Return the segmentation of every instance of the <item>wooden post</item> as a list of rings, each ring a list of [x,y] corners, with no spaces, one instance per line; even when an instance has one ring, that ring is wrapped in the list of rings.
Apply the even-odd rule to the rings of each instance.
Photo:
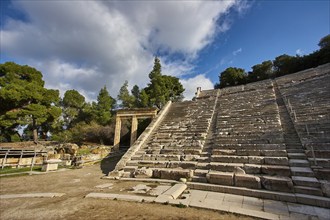
[[[10,150],[9,149],[6,153],[4,158],[3,159],[2,164],[2,168],[3,170],[6,163],[7,157],[7,156]]]
[[[134,115],[132,118],[131,132],[130,145],[131,146],[133,145],[137,138],[137,133],[138,121],[136,116]]]
[[[116,118],[115,133],[114,142],[113,146],[115,150],[119,150],[120,140],[121,124],[121,118],[117,116]]]
[[[35,161],[36,154],[36,150],[34,147],[34,157],[32,159],[30,173],[31,176],[32,174],[32,172]]]
[[[23,156],[23,151],[25,150],[21,150],[21,152],[20,159],[19,159],[17,168],[20,168],[21,161]]]

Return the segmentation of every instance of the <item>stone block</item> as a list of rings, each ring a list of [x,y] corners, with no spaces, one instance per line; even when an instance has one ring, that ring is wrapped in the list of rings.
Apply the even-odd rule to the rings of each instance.
[[[200,155],[184,155],[184,156],[180,158],[184,161],[198,161],[198,160],[200,157]]]
[[[259,156],[261,155],[260,150],[247,150],[243,149],[241,150],[237,150],[237,155],[244,156]]]
[[[244,164],[244,168],[243,168],[247,174],[260,174],[261,172],[261,165],[251,164]]]
[[[177,199],[183,192],[187,187],[187,185],[182,183],[178,184],[176,184],[169,189],[161,195],[168,196],[169,196],[173,199]]]
[[[235,169],[235,167],[243,167],[243,163],[223,163],[211,162],[210,165],[210,169],[213,170],[225,172],[233,172]]]
[[[62,160],[56,159],[51,159],[46,161],[45,161],[43,165],[42,166],[42,171],[48,172],[49,171],[54,171],[58,169],[58,164],[62,162]]]
[[[162,169],[164,170],[160,170],[160,178],[163,179],[179,180],[181,178],[186,178],[188,179],[192,177],[194,173],[189,170],[177,169]]]
[[[183,161],[185,162],[181,162],[179,165],[179,167],[183,168],[184,169],[195,169],[197,164],[197,162],[189,161]]]
[[[251,175],[245,174],[235,174],[235,186],[250,188],[261,189],[261,182],[259,177]]]
[[[254,156],[249,156],[249,158],[248,163],[253,164],[263,164],[264,162],[264,157]]]
[[[213,155],[234,155],[236,154],[236,150],[226,150],[214,149],[212,152]]]
[[[330,197],[330,182],[328,181],[323,180],[321,181],[320,182],[322,191],[325,196]]]
[[[291,179],[287,177],[278,177],[266,176],[262,176],[261,179],[262,187],[268,190],[286,192],[294,192],[293,183]]]
[[[206,177],[209,183],[219,184],[222,185],[226,185],[233,186],[234,182],[234,173],[219,172],[211,171],[207,174],[206,173]]]
[[[289,167],[287,166],[280,166],[266,165],[262,165],[261,168],[261,172],[264,174],[270,175],[285,176],[291,176],[291,171]]]
[[[289,163],[289,161],[287,157],[265,157],[264,159],[264,163],[270,165],[288,165]]]
[[[149,178],[153,176],[153,170],[149,168],[143,167],[142,168],[136,169],[133,174],[134,177],[137,178]]]
[[[279,157],[286,157],[287,155],[287,151],[285,150],[264,150],[260,152],[262,153],[261,154],[264,156]]]
[[[155,178],[161,178],[161,169],[153,169],[153,173],[152,177]]]

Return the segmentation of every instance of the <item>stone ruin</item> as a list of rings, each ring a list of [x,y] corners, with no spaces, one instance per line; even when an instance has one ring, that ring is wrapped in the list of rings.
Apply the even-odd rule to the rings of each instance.
[[[154,119],[146,130],[128,150],[109,177],[122,178],[155,178],[187,181],[188,186],[192,188],[203,189],[275,199],[321,206],[330,207],[329,191],[330,167],[330,63],[322,66],[285,76],[244,85],[216,90],[198,90],[196,99],[189,101],[168,103]]]

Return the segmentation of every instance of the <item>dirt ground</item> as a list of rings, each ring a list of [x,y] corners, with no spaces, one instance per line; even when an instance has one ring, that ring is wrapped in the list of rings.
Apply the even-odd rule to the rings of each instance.
[[[102,163],[90,166],[86,166],[81,169],[75,169],[55,172],[46,174],[9,177],[0,177],[0,194],[38,193],[42,192],[65,193],[64,196],[56,198],[34,198],[4,199],[0,200],[0,220],[11,219],[132,219],[137,220],[148,219],[197,219],[253,219],[248,217],[207,210],[192,208],[180,208],[169,205],[128,202],[121,201],[84,198],[89,192],[111,192],[119,193],[124,190],[127,190],[140,183],[136,182],[128,182],[100,179],[111,165]],[[113,189],[99,189],[94,186],[106,183],[113,183]]]

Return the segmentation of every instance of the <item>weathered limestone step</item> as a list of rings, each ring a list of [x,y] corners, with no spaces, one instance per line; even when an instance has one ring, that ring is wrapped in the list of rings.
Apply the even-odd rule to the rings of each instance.
[[[287,153],[289,154],[290,153],[302,153],[305,151],[302,149],[287,149]]]
[[[289,165],[295,167],[309,167],[310,165],[310,164],[308,160],[296,159],[290,159],[289,161]]]
[[[293,182],[297,185],[302,186],[313,187],[317,188],[320,187],[320,182],[314,177],[309,177],[297,176],[293,176],[291,177]]]
[[[308,161],[313,165],[322,166],[320,167],[326,168],[330,168],[330,158],[308,158]],[[318,164],[315,164],[315,160],[316,162]]]
[[[295,193],[305,194],[319,196],[323,196],[322,191],[320,188],[311,187],[303,186],[294,186]]]
[[[314,177],[314,173],[310,167],[290,167],[292,175],[293,176],[301,176],[310,177]]]
[[[288,158],[291,159],[306,159],[306,155],[303,153],[288,153]]]
[[[207,178],[202,176],[193,176],[192,178],[192,182],[207,183]]]

